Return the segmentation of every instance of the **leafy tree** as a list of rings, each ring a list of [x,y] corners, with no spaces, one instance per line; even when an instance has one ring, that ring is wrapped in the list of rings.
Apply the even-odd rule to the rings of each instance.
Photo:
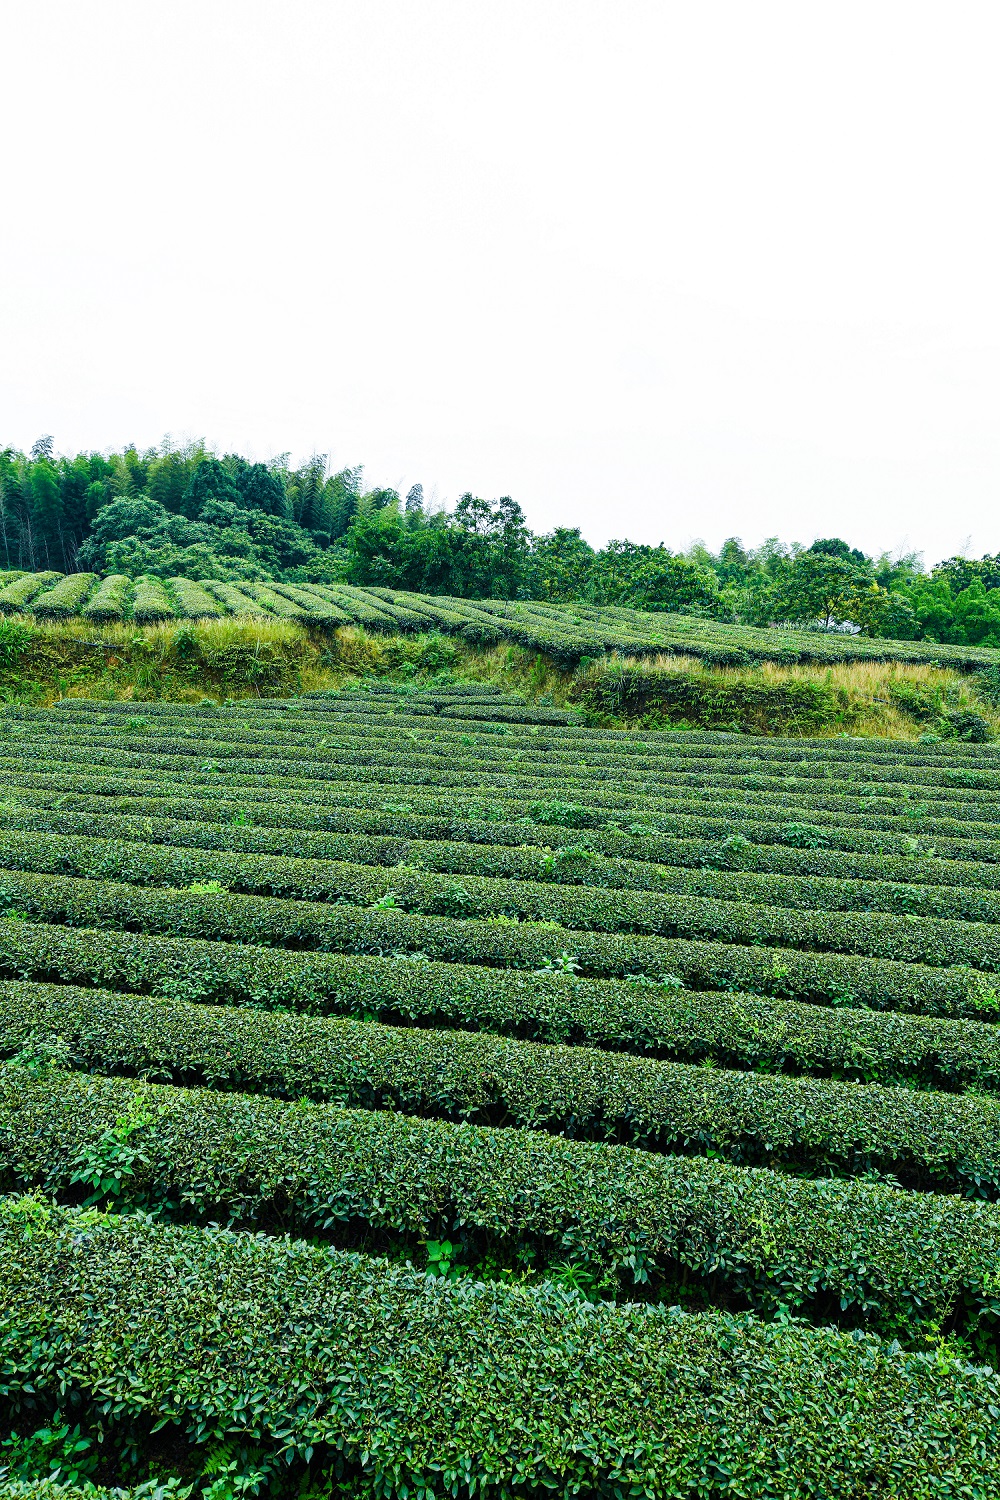
[[[982,581],[977,579],[958,595],[954,602],[952,628],[948,637],[957,644],[980,644],[989,636],[1000,633],[1000,589],[987,590]]]
[[[330,519],[330,540],[344,537],[358,511],[361,489],[362,471],[360,467],[343,469],[329,479],[326,486],[326,503]]]
[[[41,456],[30,464],[26,476],[34,540],[41,562],[47,567],[58,566],[65,569],[69,561],[65,544],[63,521],[62,489],[59,471],[51,457]]]
[[[969,559],[957,556],[946,559],[932,570],[931,579],[946,583],[953,597],[959,595],[975,582],[981,582],[986,590],[991,590],[1000,587],[1000,553],[992,556],[986,555],[980,559]]]
[[[593,591],[593,574],[596,552],[582,537],[579,528],[557,528],[551,532],[535,539],[531,549],[530,570],[530,590],[532,597],[556,602],[589,598]]]
[[[743,584],[751,565],[751,557],[744,549],[739,537],[731,537],[726,539],[715,562],[715,570],[722,584]]]
[[[796,556],[776,599],[776,607],[784,619],[799,622],[820,620],[829,628],[835,620],[844,618],[844,600],[868,582],[866,574],[853,559],[810,550]]]
[[[192,479],[195,468],[203,456],[200,452],[195,456],[183,451],[170,450],[161,454],[150,465],[145,492],[148,498],[155,501],[171,512],[182,512],[184,505],[184,498]]]
[[[718,580],[715,574],[684,557],[673,554],[663,546],[654,547],[613,539],[597,556],[595,562],[596,602],[630,606],[641,609],[660,610],[696,609],[702,612],[711,612],[718,601]]]
[[[233,479],[219,461],[206,456],[198,462],[181,502],[180,511],[190,519],[197,519],[204,505],[212,501],[240,504],[240,493]]]
[[[241,503],[245,508],[259,511],[282,518],[286,516],[288,509],[285,487],[281,476],[261,463],[248,464],[239,459],[239,467],[235,473],[234,478],[241,497]]]
[[[808,550],[821,555],[837,558],[854,563],[860,567],[864,567],[869,561],[864,553],[858,549],[853,549],[849,547],[848,543],[838,538],[820,539],[813,542]]]
[[[288,512],[293,520],[305,529],[330,535],[331,516],[326,485],[327,473],[327,454],[313,454],[306,463],[286,476],[286,490],[288,501]]]

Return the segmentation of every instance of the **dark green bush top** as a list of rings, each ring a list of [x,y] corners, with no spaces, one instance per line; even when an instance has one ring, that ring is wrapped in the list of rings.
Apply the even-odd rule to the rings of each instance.
[[[8,1401],[14,1404],[68,1386],[85,1410],[99,1405],[138,1432],[168,1422],[200,1440],[246,1430],[298,1460],[343,1458],[392,1486],[424,1491],[472,1482],[482,1494],[510,1495],[542,1487],[553,1495],[615,1495],[632,1486],[662,1500],[697,1480],[702,1496],[769,1492],[776,1497],[847,1494],[986,1499],[1000,1483],[995,1434],[1000,1394],[994,1375],[945,1359],[899,1353],[876,1339],[757,1323],[753,1318],[599,1306],[547,1289],[457,1283],[291,1242],[47,1208],[23,1199],[0,1207],[0,1336]]]

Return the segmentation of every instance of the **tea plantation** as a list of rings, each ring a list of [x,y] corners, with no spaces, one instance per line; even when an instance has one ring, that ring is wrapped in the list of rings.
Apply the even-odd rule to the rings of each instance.
[[[989,744],[753,739],[729,733],[602,731],[476,686],[406,691],[380,687],[272,701],[138,704],[68,699],[47,710],[7,706],[0,717],[0,1443],[12,1494],[60,1496],[60,1484],[208,1495],[550,1496],[987,1498],[1000,1489],[1000,748]],[[305,588],[251,586],[261,595],[304,605]],[[235,585],[186,585],[238,609]]]
[[[166,621],[242,617],[278,618],[329,631],[352,623],[377,632],[441,631],[486,648],[504,642],[541,652],[563,667],[614,652],[629,656],[679,652],[718,666],[751,665],[760,662],[828,664],[867,661],[940,664],[968,672],[998,663],[995,648],[867,638],[834,632],[740,626],[689,615],[645,612],[621,607],[469,599],[339,584],[239,583],[115,575],[1,572],[0,577],[0,615],[25,615],[48,621],[79,619],[95,625],[121,623],[146,626]]]

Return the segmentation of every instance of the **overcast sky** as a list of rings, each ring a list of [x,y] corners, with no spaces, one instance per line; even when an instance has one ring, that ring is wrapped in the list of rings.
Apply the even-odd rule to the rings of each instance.
[[[4,6],[0,142],[4,208],[0,244],[0,443],[23,447],[50,431],[60,451],[155,443],[167,432],[260,456],[328,452],[335,466],[363,463],[369,483],[422,484],[439,497],[515,495],[535,529],[578,524],[595,544],[615,535],[670,544],[842,535],[870,551],[912,546],[931,563],[968,543],[974,553],[1000,550],[1000,213],[998,199],[1000,28],[995,4],[870,0],[682,0],[287,0],[33,1]]]

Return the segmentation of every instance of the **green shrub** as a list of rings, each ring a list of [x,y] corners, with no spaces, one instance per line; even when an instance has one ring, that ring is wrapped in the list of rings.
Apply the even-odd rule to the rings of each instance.
[[[981,1352],[995,1358],[989,1326],[999,1307],[994,1270],[1000,1254],[1000,1209],[863,1181],[806,1181],[780,1173],[568,1140],[531,1131],[497,1130],[324,1105],[289,1105],[279,1101],[47,1071],[41,1078],[10,1064],[0,1068],[0,1182],[37,1187],[47,1195],[87,1194],[83,1206],[100,1205],[310,1235],[319,1233],[349,1244],[361,1232],[411,1249],[449,1235],[457,1247],[450,1259],[476,1264],[491,1254],[515,1266],[549,1267],[566,1258],[595,1266],[626,1299],[671,1292],[676,1279],[717,1305],[748,1306],[768,1317],[781,1307],[919,1342],[946,1325],[982,1342]]]
[[[63,577],[51,587],[36,595],[29,606],[32,613],[41,618],[56,619],[70,618],[79,612],[92,592],[98,577],[92,573],[75,573]]]
[[[555,1496],[620,1494],[622,1485],[666,1495],[698,1472],[703,1496],[758,1492],[899,1494],[902,1475],[909,1500],[986,1499],[1000,1482],[991,1409],[1000,1402],[996,1377],[946,1358],[899,1353],[879,1341],[719,1315],[593,1306],[564,1291],[471,1284],[399,1270],[371,1258],[318,1251],[292,1242],[56,1210],[22,1199],[0,1209],[0,1311],[8,1403],[49,1401],[69,1390],[84,1415],[113,1396],[108,1425],[141,1438],[157,1422],[205,1444],[245,1429],[302,1468],[312,1459],[322,1471],[338,1461],[377,1480],[385,1490],[474,1487],[484,1493],[541,1490]]]
[[[44,987],[21,981],[0,989],[0,1050],[39,1077],[62,1062],[103,1074],[136,1073],[165,1080],[413,1112],[442,1118],[556,1131],[583,1139],[614,1139],[651,1149],[714,1155],[736,1162],[781,1165],[804,1174],[890,1172],[911,1184],[995,1196],[998,1176],[998,1107],[996,1099],[696,1067],[574,1046],[551,1046],[476,1033],[439,1032],[383,1026],[373,1022],[302,1017],[83,990],[70,986]],[[726,1021],[681,992],[659,1014],[676,1016],[677,1039],[704,1040],[713,1020]],[[846,1028],[841,1050],[861,1059],[867,1038]],[[765,1006],[741,1005],[744,1030],[769,1019]],[[937,1045],[945,1056],[949,1041],[966,1041],[973,1060],[975,1034],[950,1038],[946,1032]],[[982,1068],[996,1061],[985,1038]]]
[[[958,739],[969,742],[982,743],[993,739],[993,733],[990,723],[983,715],[971,710],[952,710],[945,713],[943,717],[951,733]]]
[[[0,616],[0,670],[9,671],[18,664],[31,644],[33,633],[31,626],[26,622]]]
[[[111,574],[102,579],[93,593],[81,609],[82,616],[97,623],[106,623],[123,619],[127,612],[131,589],[131,580],[127,575]]]

